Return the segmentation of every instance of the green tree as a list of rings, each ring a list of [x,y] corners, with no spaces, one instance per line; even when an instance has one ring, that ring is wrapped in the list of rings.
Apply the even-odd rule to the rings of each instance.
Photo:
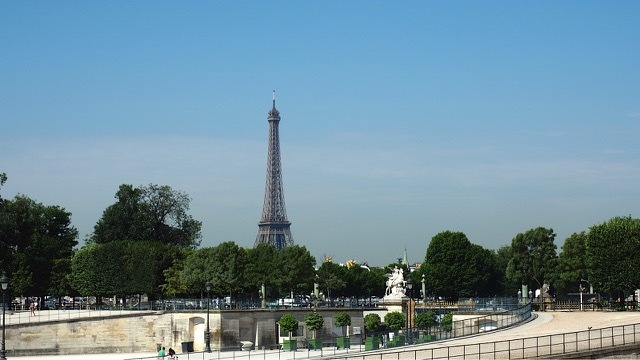
[[[470,281],[466,284],[467,289],[473,290],[476,297],[490,297],[504,292],[503,284],[496,256],[494,252],[479,245],[472,244],[467,255],[467,264],[473,269],[475,276],[469,278]]]
[[[623,292],[619,295],[620,301],[624,301],[624,294],[640,287],[640,275],[637,264],[637,255],[640,251],[640,219],[635,219],[630,217],[615,217],[606,222],[590,227],[586,237],[587,272],[591,285],[608,293]]]
[[[349,326],[351,325],[351,318],[349,314],[343,311],[344,312],[338,312],[335,316],[334,321],[335,319],[335,325],[340,327]]]
[[[416,327],[423,330],[436,325],[437,323],[436,318],[436,314],[432,311],[425,311],[427,312],[422,312],[417,314],[415,318],[415,323]]]
[[[315,277],[315,259],[304,246],[295,245],[283,248],[277,252],[278,280],[278,286],[282,293],[291,292],[295,294],[303,293],[308,294],[312,289]]]
[[[364,320],[365,330],[369,332],[370,333],[378,331],[381,325],[381,319],[379,315],[375,313],[370,313],[366,315],[365,314]]]
[[[458,232],[444,231],[434,236],[431,241],[427,250],[422,268],[425,276],[425,282],[436,295],[454,299],[461,297],[488,296],[500,292],[500,281],[497,261],[492,252],[470,242],[464,233]]]
[[[311,311],[305,315],[305,322],[309,330],[314,331],[314,338],[317,338],[318,334],[317,335],[317,330],[322,329],[324,322],[324,320],[321,314],[315,311]]]
[[[278,323],[283,331],[288,332],[290,338],[293,334],[297,332],[299,325],[299,323],[297,319],[290,313],[286,313],[279,319]]]
[[[571,234],[573,235],[566,239],[562,247],[562,251],[558,256],[556,272],[552,281],[557,292],[561,296],[570,292],[578,292],[582,280],[587,280],[587,273],[586,238],[587,236],[585,232]]]
[[[234,296],[245,291],[245,279],[247,263],[247,252],[232,242],[224,242],[215,247],[198,249],[190,253],[183,263],[180,273],[180,282],[187,284],[190,294],[201,294],[208,280],[211,284],[212,293],[221,296]]]
[[[450,332],[452,331],[453,323],[453,314],[449,313],[448,313],[443,316],[442,317],[440,321],[440,326],[442,330],[446,332]]]
[[[125,294],[124,287],[126,281],[125,274],[121,269],[121,262],[124,257],[124,247],[117,243],[111,244],[90,244],[78,250],[72,260],[72,283],[74,288],[83,296],[96,296],[121,295]],[[105,261],[103,260],[110,257],[118,259],[118,261]]]
[[[187,249],[178,252],[178,256],[171,259],[171,263],[169,267],[163,270],[164,283],[160,285],[161,292],[166,297],[175,297],[179,294],[189,294],[190,287],[182,275],[186,260],[195,250]]]
[[[4,187],[5,182],[7,181],[7,177],[6,173],[2,172],[1,174],[0,172],[0,190],[3,185]],[[0,197],[0,201],[2,199],[1,195]]]
[[[53,279],[57,279],[70,271],[68,260],[73,256],[73,249],[77,242],[78,232],[71,224],[71,214],[61,207],[57,206],[46,206],[22,195],[18,195],[12,200],[0,200],[0,243],[2,267],[9,271],[12,281],[12,289],[13,293],[40,296],[47,295],[54,286]]]
[[[354,264],[353,266],[349,267],[350,266],[345,267],[343,272],[345,279],[346,285],[344,293],[345,296],[359,298],[370,295],[368,289],[367,290],[369,274],[370,270],[366,269],[362,267],[358,264]]]
[[[384,320],[390,330],[398,330],[403,328],[406,324],[406,319],[404,314],[400,312],[396,311],[394,312],[389,312],[384,316]]]
[[[77,251],[71,262],[73,287],[83,296],[139,295],[146,294],[152,299],[160,293],[160,287],[164,282],[164,269],[170,266],[170,262],[179,250],[173,246],[151,241],[120,241],[102,244],[90,244]],[[112,258],[116,260],[105,260]]]
[[[334,316],[334,321],[335,325],[341,327],[342,331],[342,335],[344,336],[347,332],[345,332],[345,328],[351,325],[351,318],[349,314],[345,312],[339,312]]]
[[[262,284],[264,284],[268,292],[276,286],[275,280],[277,276],[277,248],[274,246],[267,243],[261,243],[256,246],[257,247],[246,249],[247,254],[246,279],[251,291],[256,292],[260,289]]]
[[[332,301],[334,297],[343,296],[346,286],[346,282],[345,278],[346,268],[330,261],[324,261],[317,271],[317,279],[320,290],[324,290],[327,297]]]
[[[179,279],[173,281],[176,284],[184,284],[187,289],[187,294],[201,294],[207,281],[211,282],[214,276],[214,272],[216,268],[214,261],[216,250],[212,247],[206,247],[189,252],[184,261],[176,263],[173,268],[179,269]],[[227,295],[222,287],[212,283],[212,293],[215,294],[225,296]]]
[[[514,296],[521,288],[521,281],[515,281],[507,276],[507,271],[508,265],[512,258],[512,248],[510,244],[502,246],[497,250],[495,254],[499,279],[500,283],[500,287],[503,291],[503,294],[507,296]]]
[[[151,185],[135,188],[131,185],[122,184],[116,194],[117,201],[105,209],[101,218],[94,227],[94,233],[90,238],[90,242],[101,243],[130,240],[141,241],[156,241],[185,248],[195,248],[200,244],[201,234],[201,222],[193,219],[187,212],[189,208],[190,199],[186,193],[174,190],[167,186]]]
[[[366,277],[363,284],[363,288],[366,295],[370,297],[374,296],[379,297],[383,297],[385,293],[385,283],[387,279],[386,272],[384,268],[380,267],[370,267],[370,270],[366,273]]]
[[[537,288],[541,288],[544,282],[550,280],[555,271],[557,259],[556,248],[554,241],[555,235],[552,229],[538,227],[519,234],[514,237],[512,241],[512,258],[508,265],[507,275],[514,281],[518,281],[524,284],[533,285]]]
[[[223,242],[214,248],[212,263],[213,267],[211,282],[212,288],[217,289],[219,293],[228,294],[232,297],[244,291],[246,284],[245,272],[247,265],[247,258],[246,251],[233,242]]]

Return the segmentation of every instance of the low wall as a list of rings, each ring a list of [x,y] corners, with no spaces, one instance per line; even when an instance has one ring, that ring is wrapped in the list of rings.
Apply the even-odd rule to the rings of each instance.
[[[27,324],[10,324],[6,326],[6,347],[7,355],[15,356],[26,355],[53,355],[95,353],[127,353],[156,351],[158,344],[180,350],[182,342],[193,342],[193,351],[203,351],[207,313],[202,311],[184,312],[150,312],[130,314],[124,313],[112,316],[96,316],[63,320],[31,322]],[[304,317],[311,309],[307,309],[222,311],[211,311],[209,317],[212,349],[228,349],[240,347],[240,341],[251,341],[257,348],[273,346],[279,342],[277,322],[284,313],[292,313],[302,324],[301,334],[308,339],[311,335],[304,326]],[[346,311],[352,318],[351,334],[354,327],[364,328],[362,310],[354,309],[317,309],[324,319],[323,329],[319,331],[318,336],[331,336],[336,330],[332,322],[337,312]]]

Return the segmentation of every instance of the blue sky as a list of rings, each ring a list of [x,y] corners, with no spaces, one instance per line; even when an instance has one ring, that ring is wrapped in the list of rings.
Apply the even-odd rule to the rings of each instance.
[[[187,192],[192,198],[190,214],[203,222],[203,247],[231,240],[245,247],[253,247],[263,203],[268,131],[267,117],[274,88],[281,117],[280,130],[285,199],[294,240],[318,258],[353,259],[383,266],[408,251],[410,262],[422,262],[430,238],[443,230],[463,231],[472,242],[494,250],[509,243],[516,234],[540,226],[555,229],[558,249],[567,237],[618,215],[638,217],[640,205],[640,74],[639,1],[452,2],[448,1],[268,1],[109,1],[3,1],[0,8],[0,170],[10,177],[1,194],[8,199],[20,193],[46,204],[66,207],[83,239],[111,203],[120,184],[162,184]]]

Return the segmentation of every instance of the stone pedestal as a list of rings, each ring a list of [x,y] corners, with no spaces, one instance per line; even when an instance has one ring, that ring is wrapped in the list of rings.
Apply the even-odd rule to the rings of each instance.
[[[398,312],[405,313],[405,305],[409,299],[407,296],[402,296],[386,295],[381,301],[381,305],[385,307],[388,312]]]

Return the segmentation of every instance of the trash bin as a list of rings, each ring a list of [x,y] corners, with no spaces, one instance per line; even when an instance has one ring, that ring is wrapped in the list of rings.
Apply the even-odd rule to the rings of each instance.
[[[156,352],[159,352],[161,349],[161,343],[157,343],[156,346]]]
[[[194,342],[192,341],[188,342],[183,342],[181,343],[182,347],[182,353],[194,352]]]

